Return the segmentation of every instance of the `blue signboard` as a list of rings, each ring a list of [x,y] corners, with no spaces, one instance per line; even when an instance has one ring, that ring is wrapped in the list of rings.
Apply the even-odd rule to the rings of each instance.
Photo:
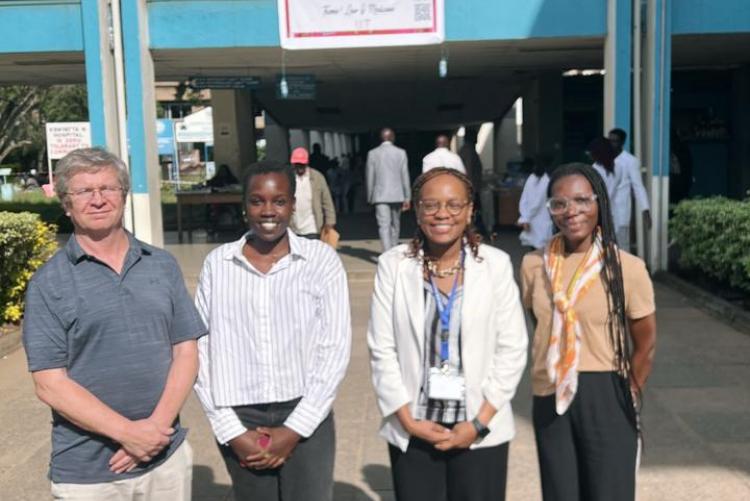
[[[157,119],[156,124],[158,151],[158,155],[166,155],[175,156],[174,128],[172,119]]]

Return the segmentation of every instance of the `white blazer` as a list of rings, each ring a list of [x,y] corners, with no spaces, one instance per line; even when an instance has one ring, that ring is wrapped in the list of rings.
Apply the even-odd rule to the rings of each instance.
[[[489,424],[490,434],[471,448],[494,446],[511,440],[515,434],[511,402],[526,364],[528,339],[525,321],[511,262],[507,254],[493,247],[480,244],[479,251],[480,261],[475,260],[467,247],[461,315],[462,357],[466,388],[466,410],[468,419],[475,417],[485,399],[499,411]],[[410,438],[394,413],[405,404],[410,404],[411,412],[415,415],[422,378],[424,347],[424,296],[422,268],[417,260],[406,256],[408,245],[402,244],[387,251],[379,257],[367,337],[371,359],[372,379],[383,419],[380,434],[390,443],[406,452]]]

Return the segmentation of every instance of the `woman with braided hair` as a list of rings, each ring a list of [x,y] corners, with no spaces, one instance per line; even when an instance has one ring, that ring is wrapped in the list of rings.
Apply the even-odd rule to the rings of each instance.
[[[527,332],[510,258],[500,250],[483,244],[471,225],[473,190],[467,176],[453,169],[435,168],[420,176],[413,185],[413,198],[419,228],[413,242],[390,249],[379,257],[368,335],[373,381],[383,420],[380,434],[388,441],[396,499],[403,501],[481,501],[505,499],[508,444],[515,434],[510,403],[526,363]]]
[[[549,184],[547,206],[558,232],[544,249],[527,254],[521,266],[522,300],[535,322],[532,352],[533,419],[540,467],[544,501],[612,500],[634,500],[639,427],[638,413],[641,391],[651,370],[656,338],[655,306],[652,283],[644,264],[639,258],[617,248],[609,198],[603,178],[592,167],[582,164],[567,164],[554,171]]]

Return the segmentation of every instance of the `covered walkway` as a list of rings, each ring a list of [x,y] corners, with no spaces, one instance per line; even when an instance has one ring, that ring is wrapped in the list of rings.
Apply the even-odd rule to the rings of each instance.
[[[750,337],[733,330],[692,306],[686,297],[657,284],[658,349],[654,373],[650,382],[644,409],[646,448],[638,485],[639,501],[706,499],[728,501],[750,499],[750,421],[747,417],[750,401]],[[376,240],[343,241],[340,253],[349,273],[354,325],[353,357],[335,407],[338,440],[335,501],[393,500],[386,447],[376,434],[379,417],[370,383],[365,334],[378,245]],[[35,398],[22,349],[0,360],[0,465],[0,499],[37,501],[50,498],[45,476],[49,454],[49,410]],[[231,499],[229,480],[215,446],[209,426],[196,399],[191,397],[182,415],[195,451],[194,494],[195,501],[221,501]],[[511,447],[508,500],[532,500],[541,499],[531,423],[530,385],[525,377],[514,402],[518,434]],[[166,247],[178,257],[191,290],[195,287],[202,259],[216,244],[170,245]],[[520,263],[520,249],[514,234],[501,234],[498,244],[512,254],[515,263]],[[167,241],[177,239],[168,233]]]

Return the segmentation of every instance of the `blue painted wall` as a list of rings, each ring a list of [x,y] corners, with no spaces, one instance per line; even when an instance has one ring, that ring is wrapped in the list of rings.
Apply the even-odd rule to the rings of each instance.
[[[462,41],[500,39],[519,39],[535,37],[602,36],[606,33],[606,1],[600,0],[445,0],[446,38],[450,41]],[[279,46],[277,0],[153,0],[148,3],[149,16],[150,46],[155,49],[213,47],[263,46]]]
[[[280,45],[278,27],[277,0],[153,0],[148,3],[150,47],[154,49],[179,48],[252,47],[261,46],[275,47]]]
[[[672,20],[673,34],[677,35],[684,34],[737,33],[750,32],[750,1],[746,0],[680,0],[672,3]]]
[[[446,38],[450,41],[461,41],[503,39],[518,39],[535,37],[602,36],[606,33],[606,0],[445,0]]]
[[[33,2],[29,1],[10,1],[0,3],[0,53],[39,52],[58,51],[63,52],[83,50],[82,20],[81,15],[80,1],[66,0]]]
[[[606,0],[445,0],[446,34],[447,41],[460,41],[546,37],[580,37],[603,36],[606,32]],[[277,6],[276,0],[150,0],[148,4],[150,45],[154,49],[243,46],[272,47],[279,45]],[[84,47],[80,0],[56,0],[22,1],[0,1],[0,52],[82,51]],[[681,0],[673,4],[672,21],[675,34],[698,34],[750,32],[750,0]]]

